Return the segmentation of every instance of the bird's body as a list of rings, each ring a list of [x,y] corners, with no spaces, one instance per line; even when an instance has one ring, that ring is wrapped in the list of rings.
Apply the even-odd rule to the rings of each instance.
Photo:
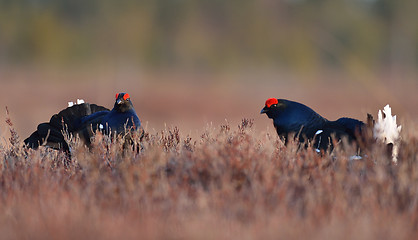
[[[74,105],[61,111],[57,114],[53,115],[48,123],[42,123],[38,125],[37,130],[24,140],[25,144],[29,147],[36,148],[43,144],[58,149],[69,150],[68,144],[65,140],[64,134],[77,135],[89,146],[91,139],[98,129],[106,134],[113,133],[118,134],[133,130],[137,130],[142,131],[142,127],[139,119],[135,111],[127,93],[116,94],[116,101],[112,111],[104,107],[93,104],[85,103]]]
[[[128,111],[123,112],[119,112],[114,109],[109,112],[105,115],[103,116],[101,125],[105,129],[106,133],[113,132],[115,132],[120,133],[125,131],[125,129],[140,127],[141,125],[140,121],[134,109],[133,108]]]
[[[331,137],[335,137],[337,141],[345,137],[350,141],[356,140],[365,124],[358,120],[350,118],[341,118],[335,121],[330,121],[320,115],[310,108],[300,103],[283,99],[270,98],[266,102],[265,106],[260,113],[265,113],[269,118],[273,119],[274,126],[279,136],[285,139],[286,144],[287,143],[289,134],[293,134],[298,138],[300,142],[313,141],[313,146],[319,149],[323,149],[325,150],[330,146],[332,147]]]

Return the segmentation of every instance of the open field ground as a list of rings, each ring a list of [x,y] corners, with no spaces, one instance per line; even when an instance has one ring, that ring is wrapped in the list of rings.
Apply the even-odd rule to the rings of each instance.
[[[118,74],[69,74],[7,71],[2,73],[1,104],[9,109],[15,135],[10,134],[9,127],[2,120],[0,150],[0,233],[2,239],[257,239],[415,239],[418,233],[418,140],[416,84],[385,81],[365,83],[328,81],[297,82],[275,75],[261,76],[262,84],[257,83],[258,75],[224,75],[220,76],[163,74],[159,75]],[[297,151],[295,143],[285,147],[277,138],[270,120],[258,114],[268,97],[278,97],[296,100],[307,104],[329,119],[347,116],[365,120],[367,112],[377,115],[377,111],[389,102],[403,127],[403,136],[398,165],[391,164],[385,149],[377,145],[366,151],[363,160],[350,161],[349,157],[357,152],[349,146],[320,157],[311,149]],[[140,152],[123,150],[118,142],[111,143],[99,137],[90,152],[77,142],[73,143],[73,157],[70,162],[63,153],[47,149],[35,151],[21,148],[21,141],[33,131],[38,123],[49,120],[50,116],[66,107],[67,102],[80,98],[112,108],[114,92],[128,91],[148,134],[142,142]],[[7,118],[3,110],[2,119]]]
[[[333,120],[345,116],[365,121],[368,112],[376,116],[378,110],[383,108],[386,104],[390,104],[400,123],[413,125],[418,119],[418,113],[416,109],[418,84],[413,76],[406,77],[398,76],[394,80],[385,75],[368,78],[363,77],[349,77],[337,73],[308,78],[282,75],[277,73],[253,72],[237,74],[190,74],[179,72],[148,73],[129,68],[103,67],[84,71],[49,71],[21,69],[0,69],[1,86],[0,91],[1,112],[0,117],[5,120],[4,106],[8,107],[18,133],[24,138],[34,131],[38,123],[48,121],[52,115],[67,107],[67,101],[75,101],[77,97],[112,109],[116,92],[127,92],[131,95],[134,106],[142,122],[149,132],[156,132],[167,126],[178,126],[183,134],[198,137],[208,124],[218,125],[228,123],[236,125],[244,118],[254,119],[256,131],[267,131],[274,133],[271,120],[259,113],[266,99],[271,97],[284,98],[301,102],[309,106],[328,119]],[[4,121],[0,121],[0,134],[8,132]]]
[[[62,152],[46,149],[34,151],[21,148],[16,138],[11,136],[9,147],[0,146],[0,202],[0,231],[3,239],[271,239],[415,239],[418,232],[418,141],[416,132],[403,141],[398,165],[391,164],[384,148],[377,145],[363,153],[368,156],[360,160],[348,160],[356,151],[349,146],[321,157],[311,148],[298,151],[295,142],[284,147],[274,134],[257,134],[250,121],[244,119],[239,126],[224,125],[207,128],[199,138],[191,139],[179,133],[178,128],[169,128],[154,134],[147,134],[141,144],[141,152],[124,149],[118,141],[111,142],[99,135],[90,151],[78,142],[72,142],[73,157],[70,162]]]

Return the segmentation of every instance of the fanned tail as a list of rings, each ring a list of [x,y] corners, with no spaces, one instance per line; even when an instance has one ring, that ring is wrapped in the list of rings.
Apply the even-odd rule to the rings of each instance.
[[[399,149],[400,135],[401,130],[403,126],[398,126],[396,122],[396,115],[392,116],[390,105],[386,105],[383,110],[383,114],[380,109],[378,113],[378,118],[374,125],[373,130],[373,135],[375,139],[381,142],[392,146],[392,161],[397,164],[397,158]]]
[[[83,104],[74,105],[63,110],[58,113],[52,116],[49,122],[39,124],[36,131],[31,134],[24,142],[28,147],[37,149],[41,145],[45,145],[57,149],[69,150],[68,144],[66,142],[64,137],[63,132],[64,131],[70,134],[73,134],[77,132],[87,124],[81,119],[92,114],[104,111],[109,111],[107,108],[93,104],[85,103],[81,103]],[[94,121],[93,119],[89,119],[89,123]]]

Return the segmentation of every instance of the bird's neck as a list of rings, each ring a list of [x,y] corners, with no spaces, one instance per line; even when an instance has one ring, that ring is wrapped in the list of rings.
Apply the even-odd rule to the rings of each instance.
[[[115,111],[121,113],[129,112],[129,111],[133,110],[133,109],[132,105],[127,104],[123,104],[119,105],[120,104],[115,103],[114,108]]]

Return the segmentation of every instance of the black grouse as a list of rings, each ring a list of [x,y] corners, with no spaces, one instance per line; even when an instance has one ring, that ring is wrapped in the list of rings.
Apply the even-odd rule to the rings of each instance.
[[[294,134],[296,138],[298,138],[300,142],[311,141],[316,149],[321,149],[325,150],[329,147],[333,148],[331,137],[335,137],[337,141],[344,137],[348,138],[350,142],[358,140],[358,138],[365,127],[364,123],[358,120],[350,118],[341,118],[335,121],[330,121],[320,115],[310,108],[300,103],[283,99],[270,98],[265,102],[265,107],[261,110],[261,114],[265,113],[269,118],[273,119],[274,126],[279,136],[285,139],[285,143],[288,143],[288,134]]]
[[[71,106],[52,116],[49,122],[39,124],[36,131],[31,134],[24,142],[29,148],[37,148],[41,145],[45,145],[57,149],[62,149],[67,152],[69,148],[63,133],[67,134],[78,135],[89,146],[91,138],[97,130],[101,131],[105,134],[115,133],[116,134],[125,133],[126,130],[140,131],[140,134],[143,134],[141,123],[134,109],[128,93],[117,93],[116,100],[112,111],[106,108],[95,104],[84,103]]]

